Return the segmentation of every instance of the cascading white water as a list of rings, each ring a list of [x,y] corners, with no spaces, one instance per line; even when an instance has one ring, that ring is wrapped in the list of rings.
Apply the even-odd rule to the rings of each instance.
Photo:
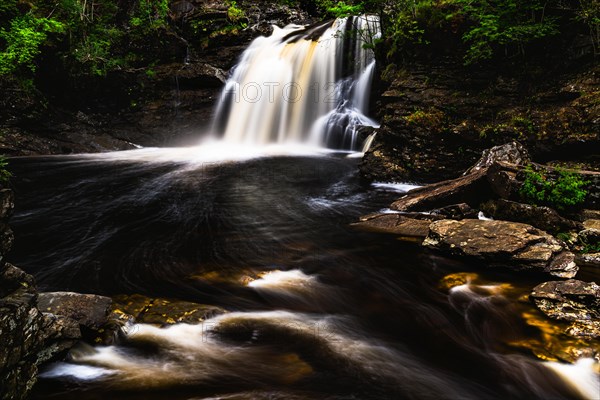
[[[214,126],[215,132],[222,134],[227,142],[259,145],[274,143],[299,143],[341,149],[359,150],[358,130],[362,126],[377,126],[376,122],[366,116],[375,62],[373,52],[368,45],[380,35],[378,16],[364,15],[338,19],[333,22],[310,27],[289,25],[282,29],[275,27],[271,37],[259,37],[247,48],[226,84],[218,104]]]

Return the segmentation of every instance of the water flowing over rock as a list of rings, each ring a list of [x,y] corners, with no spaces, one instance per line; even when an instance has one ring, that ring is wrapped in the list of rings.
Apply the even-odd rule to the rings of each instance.
[[[449,255],[462,257],[475,261],[479,261],[490,267],[506,267],[516,270],[527,270],[543,272],[559,277],[568,278],[574,277],[578,269],[574,262],[574,255],[564,249],[560,242],[546,233],[526,224],[502,221],[464,220],[460,221],[450,220],[434,221],[430,226],[429,234],[423,243],[424,246],[441,251]]]
[[[360,147],[358,132],[362,126],[375,126],[375,122],[367,117],[370,88],[375,64],[373,51],[364,47],[380,36],[378,17],[369,15],[350,17],[306,27],[289,25],[282,29],[276,28],[271,36],[257,38],[243,54],[239,63],[226,84],[217,107],[214,130],[222,134],[227,141],[238,143],[258,144],[292,142],[299,142],[339,149],[356,149]]]
[[[567,328],[566,332],[569,336],[588,338],[600,338],[600,286],[593,282],[585,282],[571,279],[566,281],[554,281],[542,283],[534,288],[530,296],[535,305],[545,314],[550,318],[558,320],[571,322],[571,325]]]

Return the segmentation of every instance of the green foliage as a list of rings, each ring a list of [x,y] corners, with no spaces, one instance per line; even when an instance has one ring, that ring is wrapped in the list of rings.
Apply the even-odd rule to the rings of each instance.
[[[0,184],[7,184],[12,176],[12,173],[7,169],[8,165],[8,162],[5,157],[6,156],[0,155]]]
[[[130,25],[141,30],[142,31],[147,33],[167,26],[167,19],[169,11],[169,4],[168,0],[139,0],[138,6],[135,14],[130,20]]]
[[[548,176],[538,171],[534,170],[532,166],[528,166],[525,171],[525,179],[519,193],[523,200],[533,204],[550,206],[559,210],[563,210],[576,207],[582,205],[586,199],[587,193],[586,186],[589,182],[583,180],[579,174],[558,168],[555,171],[558,175],[554,177]]]
[[[558,21],[555,16],[549,16],[547,10],[553,6],[558,9],[560,1],[556,0],[399,0],[394,2],[380,1],[369,1],[369,10],[376,2],[380,8],[385,32],[384,36],[389,38],[388,58],[396,57],[408,48],[429,44],[426,34],[431,30],[438,30],[446,35],[457,35],[465,46],[464,61],[467,65],[481,62],[499,55],[525,55],[527,44],[560,33]],[[593,8],[593,12],[579,12],[586,15],[586,21],[594,21],[595,12],[600,14],[599,7],[586,7],[587,11]],[[588,2],[598,4],[598,0],[581,0],[581,4]]]
[[[600,243],[591,244],[589,243],[582,243],[583,245],[583,247],[581,251],[583,253],[599,253],[600,251]]]
[[[357,15],[363,12],[363,5],[359,3],[355,5],[351,4],[347,4],[346,2],[342,1],[332,2],[327,8],[327,13],[331,15],[336,18],[344,17],[352,15]]]
[[[238,7],[237,3],[234,1],[232,1],[227,11],[227,18],[232,24],[229,28],[246,28],[248,24],[248,19],[246,14],[244,10]]]
[[[126,60],[115,56],[113,50],[114,43],[118,43],[121,33],[117,28],[109,28],[100,33],[92,33],[84,37],[80,43],[73,49],[72,54],[76,60],[94,75],[103,76],[109,71],[123,67],[127,64]]]
[[[570,233],[566,232],[558,232],[560,233],[556,234],[556,238],[566,243],[570,243],[572,240],[572,236]]]
[[[519,53],[524,53],[524,45],[529,42],[559,33],[556,20],[545,16],[546,2],[539,0],[481,0],[477,1],[469,0],[453,0],[461,7],[459,13],[463,14],[473,24],[463,36],[463,40],[470,46],[465,55],[465,63],[470,64],[492,58],[496,47],[515,47]]]
[[[576,12],[577,18],[588,26],[589,32],[594,48],[595,55],[600,54],[600,0],[579,0],[579,6]]]
[[[18,68],[22,67],[32,72],[36,70],[35,60],[41,51],[41,47],[47,39],[49,33],[60,33],[65,31],[64,24],[55,20],[46,18],[37,18],[30,14],[28,14],[12,19],[9,30],[0,29],[0,39],[5,42],[4,48],[0,53],[0,75],[8,74],[15,72]]]
[[[338,1],[332,0],[315,0],[314,2],[316,6],[320,13],[326,17],[331,18],[338,18],[361,14],[364,10],[365,6],[363,2],[358,2],[351,0],[346,1],[342,0]]]

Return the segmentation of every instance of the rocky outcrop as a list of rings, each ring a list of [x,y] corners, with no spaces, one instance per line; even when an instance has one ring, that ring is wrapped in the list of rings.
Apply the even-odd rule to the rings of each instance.
[[[43,336],[44,318],[36,306],[36,296],[32,277],[7,264],[3,269],[0,279],[3,288],[10,287],[10,291],[4,288],[3,292],[11,292],[0,299],[0,382],[0,399],[18,399],[25,398],[35,382],[36,378],[38,353],[43,350],[44,344]]]
[[[569,280],[565,281],[554,281],[542,283],[534,288],[530,296],[535,305],[549,318],[570,323],[565,333],[572,337],[595,338],[600,338],[600,286],[593,282],[584,282],[577,280]]]
[[[468,175],[474,172],[490,167],[496,163],[506,163],[516,165],[525,165],[531,162],[529,152],[519,143],[515,141],[506,144],[490,148],[483,151],[480,159],[462,175]]]
[[[423,62],[419,63],[409,62],[399,65],[381,66],[381,98],[378,108],[381,125],[372,147],[365,156],[360,167],[362,176],[369,180],[407,182],[436,182],[457,177],[474,164],[484,149],[517,139],[539,160],[574,159],[593,162],[594,150],[600,145],[599,66],[590,66],[586,72],[578,73],[567,72],[535,77],[507,73],[508,68],[466,69],[451,60],[438,60],[432,63]]]
[[[98,295],[82,294],[71,292],[44,292],[39,294],[38,301],[38,308],[42,311],[67,318],[86,328],[93,330],[98,330],[108,322],[108,317],[110,308],[112,301],[110,298]]]
[[[558,240],[544,232],[525,224],[501,221],[464,220],[460,221],[450,220],[434,221],[430,226],[430,231],[423,245],[451,256],[456,256],[468,260],[481,262],[484,266],[495,267],[505,267],[520,271],[524,270],[548,273],[555,276],[566,278],[574,277],[578,269],[574,262],[574,255],[566,250]]]

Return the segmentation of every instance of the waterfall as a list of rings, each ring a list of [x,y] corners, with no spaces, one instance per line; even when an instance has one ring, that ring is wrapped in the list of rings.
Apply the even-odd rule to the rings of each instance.
[[[374,55],[368,44],[381,35],[378,17],[370,14],[355,17],[341,18],[334,21],[307,27],[296,25],[289,25],[283,28],[274,27],[272,36],[256,38],[246,50],[226,83],[217,106],[213,129],[231,143],[261,145],[271,143],[300,143],[337,149],[354,150],[360,149],[359,131],[362,126],[377,126],[376,122],[367,117],[371,84],[375,63]]]

